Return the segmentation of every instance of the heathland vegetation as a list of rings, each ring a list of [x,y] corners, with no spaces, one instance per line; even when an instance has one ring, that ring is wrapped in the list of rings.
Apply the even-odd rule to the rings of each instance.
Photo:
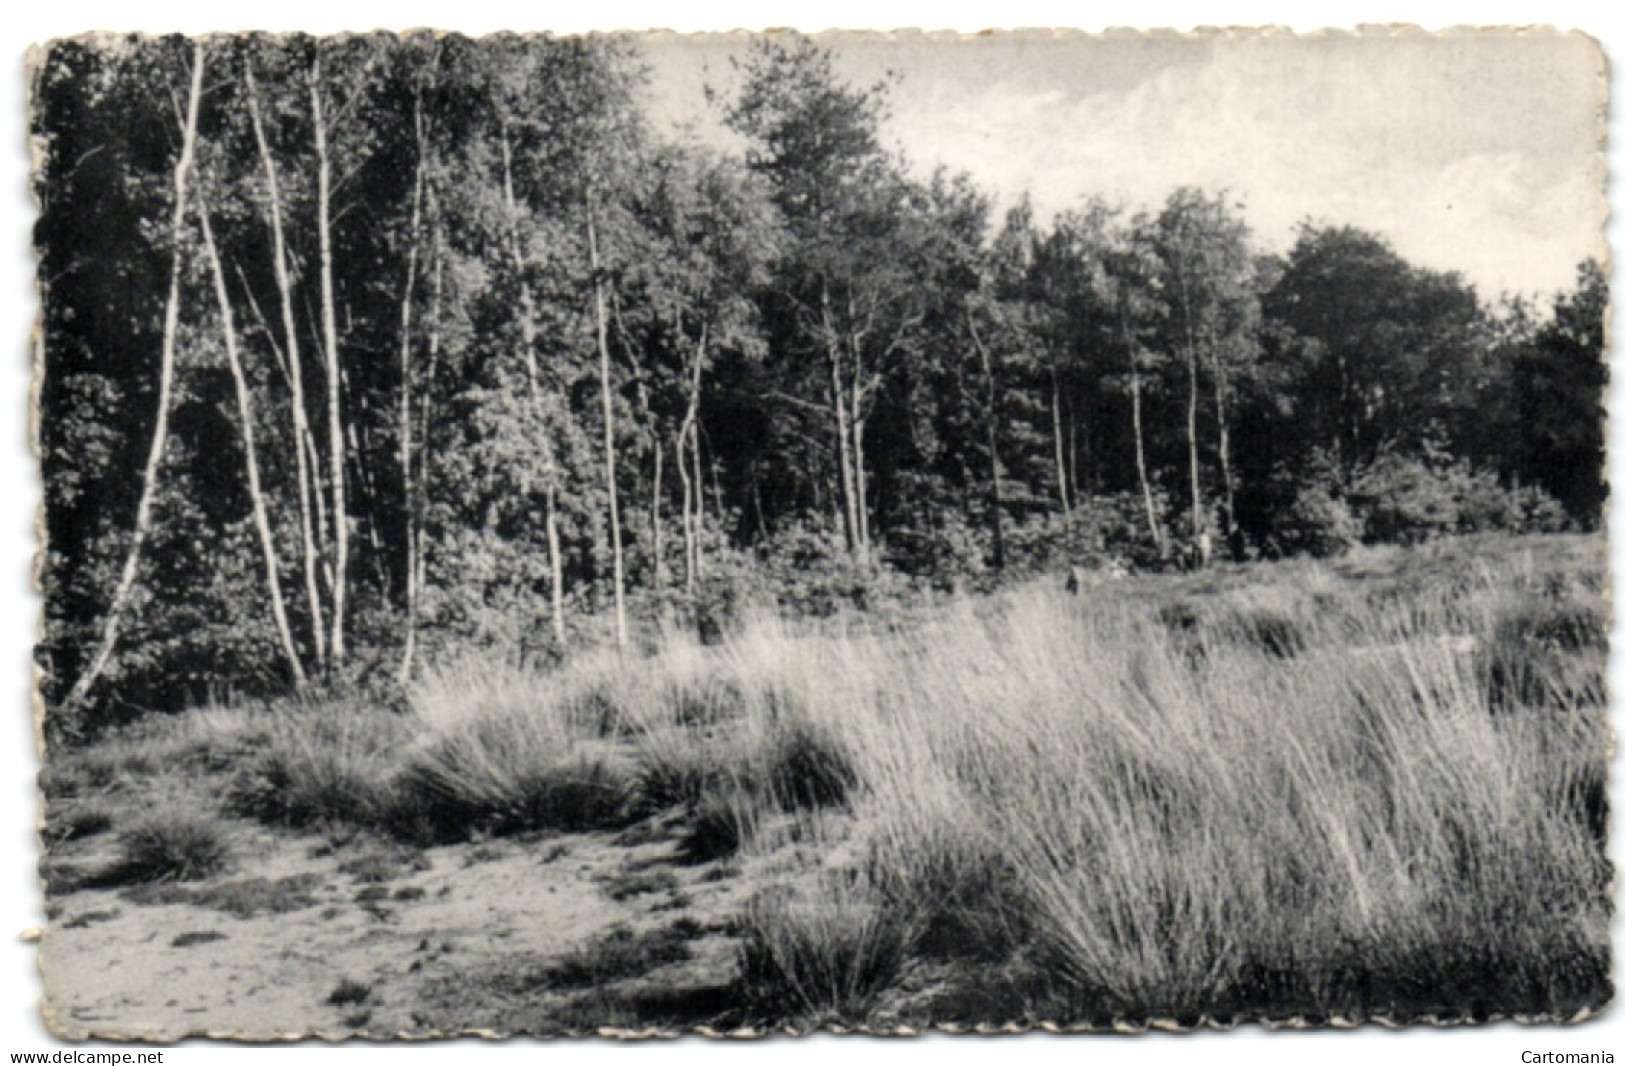
[[[712,645],[675,630],[639,653],[588,655],[550,672],[483,656],[426,669],[406,687],[403,706],[315,700],[151,718],[54,759],[45,778],[58,953],[193,923],[163,905],[236,915],[170,950],[229,973],[266,964],[230,955],[242,921],[275,912],[279,936],[361,922],[281,1025],[415,1030],[970,1024],[1142,1025],[1154,1021],[1572,1015],[1609,998],[1604,559],[1593,537],[1467,538],[1423,548],[1361,549],[1335,564],[1304,560],[1127,579],[1076,598],[1042,582],[885,616],[855,613],[793,624],[773,613],[749,617]],[[412,908],[431,914],[445,896],[511,908],[474,926],[483,954],[413,954]],[[113,1010],[123,1026],[249,1025],[221,1007],[187,1018],[138,1001]],[[320,1000],[343,977],[367,992],[367,1012]],[[382,922],[405,923],[396,951],[362,962]],[[589,917],[551,893],[554,875],[599,904]],[[506,923],[552,938],[547,948],[504,947]],[[257,854],[286,856],[256,878],[241,868]],[[426,936],[473,935],[461,922],[439,919]],[[595,870],[585,888],[548,870]]]

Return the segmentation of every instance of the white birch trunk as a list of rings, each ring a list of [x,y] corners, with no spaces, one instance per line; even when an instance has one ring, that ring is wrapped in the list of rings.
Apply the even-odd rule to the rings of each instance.
[[[252,127],[266,179],[273,250],[273,269],[278,288],[295,434],[294,442],[304,584],[317,668],[325,670],[327,655],[326,621],[317,578],[320,562],[312,511],[313,493],[319,510],[320,505],[320,469],[307,413],[298,336],[296,331],[281,208],[281,196],[277,170],[264,132],[251,63],[245,66],[245,80]]]
[[[242,436],[246,477],[253,518],[261,546],[269,606],[286,661],[295,684],[302,686],[306,678],[290,628],[281,589],[279,560],[264,498],[259,470],[252,398],[242,364],[229,296],[203,193],[199,188],[196,204],[219,312],[228,363],[233,380]]]
[[[182,258],[181,244],[187,201],[187,182],[193,163],[204,63],[204,46],[200,40],[194,44],[190,86],[180,154],[173,171],[174,203],[170,229],[172,252],[169,287],[165,310],[160,356],[158,403],[152,439],[142,476],[142,483],[129,549],[112,595],[96,649],[65,700],[64,712],[71,717],[81,708],[107,664],[116,645],[121,619],[138,574],[141,552],[151,524],[152,506],[168,436],[169,415],[172,397]]]
[[[592,276],[604,428],[605,468],[608,497],[613,572],[616,633],[617,646],[624,648],[629,643],[624,591],[624,565],[616,474],[616,454],[606,300],[598,253],[594,204],[589,200],[587,211],[587,230],[590,265]]]
[[[345,435],[342,408],[342,391],[333,288],[330,210],[330,166],[322,104],[320,62],[317,57],[309,70],[309,89],[318,165],[318,223],[323,346],[326,363],[331,512],[334,552],[332,564],[331,655],[334,666],[342,666],[346,654],[345,621],[349,543],[349,526],[346,491]]]

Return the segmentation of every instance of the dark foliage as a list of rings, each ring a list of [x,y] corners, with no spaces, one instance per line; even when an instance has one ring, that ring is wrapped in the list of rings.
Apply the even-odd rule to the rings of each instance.
[[[1602,461],[1604,272],[1590,263],[1549,307],[1488,303],[1458,276],[1415,267],[1379,236],[1346,226],[1305,225],[1283,259],[1258,256],[1239,204],[1190,187],[1139,213],[1094,200],[1043,223],[1024,200],[996,219],[990,195],[962,174],[915,174],[883,136],[889,83],[850,84],[830,51],[793,34],[753,42],[718,113],[743,144],[729,155],[651,127],[640,107],[641,57],[628,39],[370,37],[209,40],[188,213],[172,227],[178,113],[195,53],[180,37],[116,48],[93,39],[52,43],[32,84],[43,308],[40,450],[45,489],[45,636],[38,653],[51,733],[67,739],[158,709],[285,692],[297,671],[376,709],[401,710],[403,659],[490,644],[546,665],[607,636],[610,606],[624,596],[640,626],[681,625],[716,643],[754,606],[808,618],[875,610],[1076,565],[1168,566],[1207,535],[1220,555],[1340,554],[1356,543],[1598,525],[1606,497]],[[268,763],[242,790],[243,808],[296,825],[331,819],[353,784]],[[578,782],[521,810],[459,811],[474,820],[593,822],[605,817],[597,788]],[[150,487],[143,472],[156,427],[165,337],[176,352],[165,448]],[[112,620],[119,638],[84,706],[63,707]],[[222,308],[195,208],[203,201],[228,278]],[[151,499],[130,595],[113,603],[146,497]],[[710,693],[684,714],[697,722],[727,711],[731,694]],[[794,802],[831,802],[838,773]],[[174,267],[176,328],[164,313]],[[605,735],[628,727],[601,707]],[[337,189],[320,204],[323,168]]]

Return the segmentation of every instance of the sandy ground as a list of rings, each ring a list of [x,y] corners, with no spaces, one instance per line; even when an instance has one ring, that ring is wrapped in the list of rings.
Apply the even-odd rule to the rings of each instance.
[[[547,988],[519,993],[527,1002],[516,1004],[493,978],[548,964],[617,929],[640,933],[681,923],[694,957],[655,970],[653,981],[665,991],[724,983],[735,962],[725,923],[740,903],[740,882],[717,874],[714,864],[691,866],[672,861],[675,841],[664,832],[598,833],[448,846],[408,852],[396,875],[379,883],[339,869],[348,859],[392,849],[373,840],[329,848],[317,839],[243,825],[236,850],[243,858],[228,875],[181,891],[309,874],[308,904],[289,911],[239,917],[199,902],[146,902],[126,889],[84,889],[51,896],[53,919],[40,944],[47,1022],[60,1037],[172,1040],[193,1034],[261,1041],[302,1036],[427,1036],[485,1029],[524,1016],[526,1027],[545,1026],[549,1003],[570,997]],[[94,837],[70,857],[87,869],[106,859]],[[663,886],[611,898],[641,873]]]

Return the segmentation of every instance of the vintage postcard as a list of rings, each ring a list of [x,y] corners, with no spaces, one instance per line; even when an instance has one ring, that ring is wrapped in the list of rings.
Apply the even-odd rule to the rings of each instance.
[[[936,34],[89,36],[37,46],[28,59],[41,318],[35,340],[44,620],[39,660],[46,1020],[61,1038],[118,1038],[993,1031],[1585,1020],[1611,1001],[1604,435],[1606,58],[1590,37],[1553,31],[1386,29],[1298,36],[1278,31]]]

